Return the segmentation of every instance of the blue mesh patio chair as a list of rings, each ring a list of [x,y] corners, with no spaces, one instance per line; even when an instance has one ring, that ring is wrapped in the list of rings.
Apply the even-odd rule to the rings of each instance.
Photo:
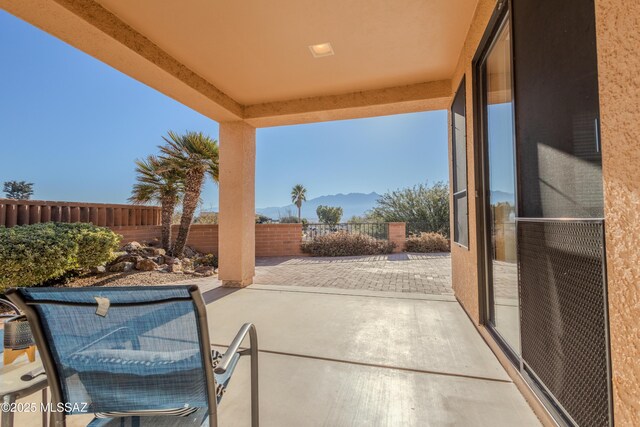
[[[197,286],[160,286],[156,287],[79,288],[75,289],[47,288],[26,288],[10,289],[5,295],[27,315],[43,364],[51,390],[53,404],[65,410],[52,412],[52,426],[64,427],[67,416],[92,412],[96,417],[87,425],[91,427],[120,426],[142,427],[189,426],[218,426],[217,409],[240,356],[249,355],[251,363],[251,412],[252,426],[258,426],[258,368],[257,335],[253,324],[244,324],[223,355],[211,349],[207,324],[205,304]],[[248,334],[250,339],[250,348],[241,349],[240,345]]]

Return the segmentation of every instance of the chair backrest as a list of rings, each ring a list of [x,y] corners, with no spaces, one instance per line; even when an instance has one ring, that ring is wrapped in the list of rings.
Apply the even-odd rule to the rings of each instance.
[[[195,298],[202,298],[196,288],[188,286],[159,286],[155,287],[125,287],[111,288],[101,287],[70,289],[54,288],[21,288],[8,293],[9,298],[24,308],[31,321],[38,322],[43,339],[34,334],[43,357],[50,356],[60,386],[61,400],[66,406],[66,413],[140,411],[193,407],[208,408],[207,378],[204,361],[210,361],[210,353],[204,348],[201,332],[207,325],[200,324],[203,318]]]

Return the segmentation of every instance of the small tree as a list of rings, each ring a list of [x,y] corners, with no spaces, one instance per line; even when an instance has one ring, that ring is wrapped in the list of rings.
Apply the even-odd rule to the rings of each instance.
[[[335,225],[339,223],[343,214],[343,209],[340,207],[336,207],[320,205],[316,208],[316,213],[320,222],[329,225]]]
[[[377,219],[383,222],[406,222],[409,231],[414,233],[425,232],[437,232],[449,238],[449,188],[444,182],[437,182],[431,186],[422,184],[386,193],[377,200],[377,205],[368,213],[369,217]]]
[[[291,194],[291,198],[292,202],[297,206],[298,210],[298,218],[300,222],[302,218],[301,215],[301,207],[303,202],[306,201],[306,188],[300,184],[296,184],[292,189]]]
[[[34,193],[33,188],[34,183],[29,183],[25,181],[8,181],[4,182],[4,186],[3,190],[5,193],[7,198],[11,199],[24,200],[29,200]]]

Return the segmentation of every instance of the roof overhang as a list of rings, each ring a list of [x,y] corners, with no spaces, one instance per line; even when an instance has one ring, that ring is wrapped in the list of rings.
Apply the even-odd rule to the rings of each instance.
[[[451,80],[476,6],[477,0],[446,0],[393,2],[395,9],[386,8],[389,2],[380,1],[352,2],[357,6],[349,7],[339,0],[323,2],[323,7],[332,6],[333,10],[300,16],[296,9],[303,0],[285,0],[271,11],[259,9],[265,2],[250,0],[243,2],[224,2],[193,0],[187,8],[182,2],[147,0],[126,2],[106,0],[0,0],[0,7],[143,83],[154,88],[216,121],[244,120],[257,127],[273,126],[404,113],[448,108],[452,95]],[[313,58],[305,42],[326,33],[335,49],[334,56]],[[263,43],[259,48],[239,53],[238,45],[260,44],[265,31],[273,31],[280,39]],[[223,11],[225,24],[206,26],[197,16]],[[304,20],[302,24],[282,31],[278,16],[285,14],[289,20]],[[258,9],[255,14],[228,5],[238,3]],[[235,40],[229,32],[236,28],[245,35]],[[198,29],[193,31],[185,24],[191,20]],[[283,52],[290,56],[290,61],[277,57]],[[241,27],[247,16],[255,20]],[[327,21],[319,26],[314,24],[317,19]],[[384,48],[376,54],[376,46]]]

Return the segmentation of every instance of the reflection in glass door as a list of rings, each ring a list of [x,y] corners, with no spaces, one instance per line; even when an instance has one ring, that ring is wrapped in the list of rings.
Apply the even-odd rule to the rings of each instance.
[[[510,22],[508,16],[502,25],[481,64],[481,70],[484,85],[483,92],[485,130],[485,177],[486,199],[487,260],[490,313],[491,324],[498,333],[516,353],[520,355],[520,339],[516,239],[516,186],[512,79],[511,40]]]

